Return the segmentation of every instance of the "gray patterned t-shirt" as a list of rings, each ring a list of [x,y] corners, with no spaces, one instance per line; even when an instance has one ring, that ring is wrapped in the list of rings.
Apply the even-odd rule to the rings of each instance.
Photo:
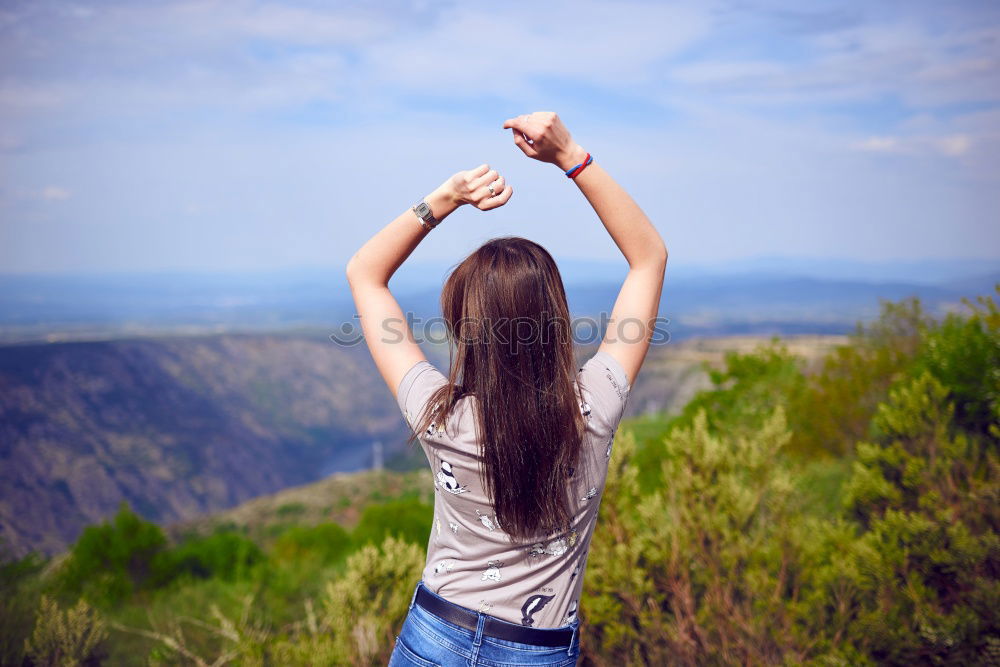
[[[435,507],[423,578],[426,586],[443,598],[470,609],[480,611],[520,625],[544,628],[568,626],[577,612],[588,551],[603,493],[613,441],[631,388],[622,367],[611,355],[599,351],[582,366],[577,377],[585,402],[580,406],[588,424],[577,470],[573,470],[570,481],[576,503],[573,518],[565,531],[551,533],[541,541],[526,543],[512,542],[497,521],[479,476],[481,457],[474,425],[470,395],[459,400],[450,416],[448,426],[434,425],[418,437],[435,477]],[[409,369],[398,387],[398,404],[412,430],[432,392],[448,379],[425,359]]]

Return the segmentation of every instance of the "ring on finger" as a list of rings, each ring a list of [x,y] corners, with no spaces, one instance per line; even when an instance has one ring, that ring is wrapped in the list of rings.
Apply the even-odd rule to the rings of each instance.
[[[489,183],[487,186],[488,189],[491,197],[495,197],[496,196],[496,192],[495,191],[492,183]]]

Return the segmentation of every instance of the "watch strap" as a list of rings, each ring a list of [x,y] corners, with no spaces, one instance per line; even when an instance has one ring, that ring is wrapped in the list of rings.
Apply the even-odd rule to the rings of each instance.
[[[414,212],[421,224],[430,230],[437,226],[441,221],[435,218],[430,207],[425,201],[422,201],[412,207],[413,212]]]

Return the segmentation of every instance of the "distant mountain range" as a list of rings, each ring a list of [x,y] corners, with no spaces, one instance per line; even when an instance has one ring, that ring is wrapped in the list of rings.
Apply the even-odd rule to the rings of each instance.
[[[233,331],[254,332],[283,331],[296,328],[333,331],[344,322],[351,322],[355,311],[342,270],[338,267],[247,273],[170,273],[63,275],[0,275],[0,342],[114,338],[123,335]],[[868,263],[848,260],[761,258],[710,266],[687,265],[673,259],[668,267],[660,315],[671,320],[670,333],[675,340],[693,336],[750,333],[841,333],[878,313],[878,300],[919,296],[933,313],[956,305],[961,297],[991,292],[1000,279],[1000,261],[982,260]],[[559,261],[574,316],[594,316],[609,311],[628,267],[624,262],[566,259]],[[405,264],[390,283],[404,307],[423,319],[439,314],[438,295],[449,265],[442,263]]]

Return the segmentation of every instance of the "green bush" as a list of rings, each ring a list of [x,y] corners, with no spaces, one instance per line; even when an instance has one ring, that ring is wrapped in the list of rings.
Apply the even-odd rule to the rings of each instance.
[[[930,327],[922,342],[916,371],[925,370],[938,379],[948,392],[948,400],[954,404],[956,422],[971,433],[1000,440],[1000,434],[990,434],[990,426],[997,424],[1000,413],[1000,309],[990,297],[980,297],[975,304],[965,301],[971,312],[970,317],[950,312],[939,325]]]
[[[940,324],[925,318],[917,301],[886,305],[880,320],[857,334],[849,345],[832,353],[819,375],[796,380],[797,371],[777,346],[727,358],[727,369],[714,375],[715,388],[699,396],[658,442],[646,436],[642,453],[627,425],[618,436],[590,554],[581,615],[589,631],[583,642],[585,658],[596,664],[996,664],[1000,659],[1000,462],[998,458],[997,311],[991,299],[979,300],[982,307],[967,315],[951,315]],[[804,453],[848,454],[837,462],[813,461],[803,466],[781,453],[795,442]],[[661,458],[659,484],[650,492],[638,480],[648,475],[653,451]],[[840,504],[818,494],[842,493]],[[796,415],[784,422],[785,405]]]
[[[916,297],[896,303],[883,302],[880,317],[867,325],[859,324],[848,344],[840,346],[827,356],[820,371],[810,376],[799,392],[790,397],[789,415],[793,436],[789,446],[792,451],[809,456],[850,456],[856,442],[868,437],[871,421],[878,404],[886,399],[889,386],[911,368],[920,350],[922,337],[931,321]]]
[[[735,429],[746,431],[758,428],[766,418],[778,405],[786,407],[791,397],[799,392],[805,380],[802,370],[802,362],[788,352],[787,347],[776,338],[768,344],[763,344],[751,353],[726,352],[724,369],[718,370],[706,367],[714,387],[695,396],[685,407],[674,426],[690,426],[698,415],[703,415],[707,426],[714,431],[724,430],[731,433]]]
[[[640,493],[634,464],[635,441],[627,429],[619,436],[609,472],[598,526],[590,549],[581,614],[590,630],[584,643],[589,658],[628,664],[779,664],[786,659],[798,662],[815,656],[820,649],[812,645],[815,628],[808,613],[789,604],[792,593],[803,585],[802,572],[807,566],[803,544],[826,531],[843,540],[831,526],[792,514],[794,486],[788,468],[774,463],[790,437],[782,408],[778,405],[756,433],[732,439],[712,434],[705,412],[696,414],[691,425],[674,428],[663,441],[662,489],[646,495]],[[811,557],[820,563],[830,558],[825,542]]]
[[[287,518],[296,517],[305,513],[306,511],[306,506],[300,502],[293,502],[280,505],[276,510],[276,515],[281,518]]]
[[[873,429],[879,436],[874,442],[859,444],[854,476],[848,486],[845,501],[848,508],[866,530],[847,554],[842,568],[852,575],[857,591],[851,633],[853,641],[882,663],[986,664],[1000,634],[1000,535],[996,532],[1000,522],[1000,459],[994,446],[957,426],[948,389],[926,371],[915,378],[907,378],[891,390],[889,402],[879,406]],[[977,431],[980,425],[975,418],[965,425]]]
[[[123,500],[116,515],[109,521],[86,527],[74,545],[59,577],[59,586],[66,594],[83,596],[94,604],[106,606],[120,602],[153,581],[158,582],[164,580],[164,573],[154,569],[163,562],[161,555],[167,548],[167,541],[160,527],[138,517]]]
[[[369,544],[380,544],[387,536],[392,535],[425,548],[429,538],[433,513],[433,506],[411,499],[405,499],[367,505],[352,532],[352,542],[357,548]]]
[[[87,527],[73,546],[57,577],[56,587],[64,596],[82,596],[94,604],[107,607],[120,603],[140,591],[165,587],[178,579],[204,579],[214,577],[230,581],[247,577],[251,569],[264,560],[264,554],[254,542],[234,531],[222,529],[206,537],[189,537],[175,547],[170,548],[160,526],[139,517],[123,502],[113,520]]]
[[[292,636],[274,643],[271,651],[275,664],[290,665],[330,664],[335,665],[385,665],[406,615],[414,586],[419,581],[425,562],[425,548],[388,535],[379,545],[369,544],[350,556],[343,576],[327,584],[321,613],[314,613],[311,606],[307,607],[306,620]]]
[[[221,530],[209,536],[189,538],[172,549],[161,553],[155,567],[159,577],[157,584],[162,586],[177,578],[186,577],[205,579],[214,577],[229,581],[246,578],[253,567],[264,560],[264,554],[256,544],[245,536],[230,530]]]
[[[0,613],[0,665],[21,665],[24,653],[24,641],[31,633],[35,623],[34,615],[41,593],[39,576],[47,561],[35,551],[20,558],[15,558],[8,551],[4,542],[0,541]]]
[[[156,664],[270,664],[288,666],[335,665],[385,665],[407,612],[411,595],[424,567],[425,555],[423,547],[389,536],[379,546],[368,544],[348,558],[344,572],[336,578],[327,581],[318,607],[309,596],[302,601],[300,621],[278,627],[260,614],[259,600],[252,595],[245,597],[242,607],[236,614],[224,612],[213,602],[202,613],[205,619],[196,619],[195,629],[209,630],[217,641],[196,644],[190,631],[182,631],[178,622],[167,624],[171,631],[152,633],[159,642],[151,652],[150,661]]]
[[[352,545],[351,534],[338,524],[331,522],[325,522],[314,526],[292,526],[276,539],[272,549],[273,556],[280,561],[297,561],[309,556],[318,558],[321,562],[330,563],[338,561],[348,553]]]

